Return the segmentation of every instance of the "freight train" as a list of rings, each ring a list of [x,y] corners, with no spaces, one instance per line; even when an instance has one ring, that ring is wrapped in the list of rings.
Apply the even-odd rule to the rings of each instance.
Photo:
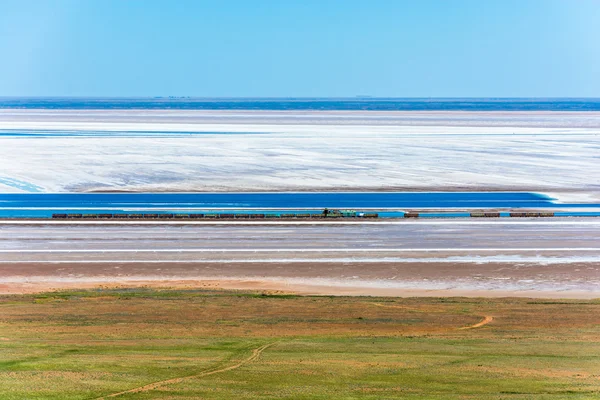
[[[246,220],[279,219],[350,219],[354,218],[375,219],[380,218],[380,214],[373,212],[359,212],[352,210],[325,209],[321,212],[299,212],[277,213],[162,213],[105,213],[91,214],[69,213],[56,213],[51,215],[53,219],[137,219],[179,220],[196,219]],[[501,216],[518,217],[554,217],[556,213],[547,211],[539,212],[536,211],[518,212],[511,211]],[[477,211],[468,213],[464,216],[475,218],[500,218],[502,213],[494,211]],[[405,218],[414,218],[427,217],[428,213],[410,212],[406,212],[398,216]]]
[[[552,212],[510,212],[507,216],[514,217],[554,217],[556,213]],[[498,212],[472,212],[468,214],[469,217],[478,218],[497,218],[502,215]],[[427,214],[424,215],[417,212],[405,212],[403,218],[418,218],[421,216],[426,216]]]
[[[254,220],[261,219],[320,219],[343,218],[379,218],[379,213],[369,213],[357,212],[354,210],[331,210],[325,209],[320,213],[273,213],[269,214],[259,213],[182,213],[175,214],[169,213],[117,213],[111,214],[107,213],[95,214],[63,213],[58,213],[52,214],[52,219],[162,219],[224,219],[228,220],[237,219],[250,219]]]

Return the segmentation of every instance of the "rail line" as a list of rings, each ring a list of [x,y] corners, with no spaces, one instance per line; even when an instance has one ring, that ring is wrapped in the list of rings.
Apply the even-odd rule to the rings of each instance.
[[[286,225],[292,226],[297,225],[398,225],[415,224],[448,225],[464,224],[475,225],[511,225],[515,224],[550,225],[600,225],[600,217],[593,220],[549,218],[545,219],[513,218],[480,218],[468,218],[460,219],[403,219],[371,220],[259,220],[252,221],[248,220],[146,220],[75,220],[39,219],[0,219],[0,225],[249,225],[253,226]]]

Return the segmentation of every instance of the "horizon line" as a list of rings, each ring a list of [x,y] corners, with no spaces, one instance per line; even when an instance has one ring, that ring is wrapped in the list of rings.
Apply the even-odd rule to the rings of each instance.
[[[505,97],[501,96],[483,97],[445,97],[441,96],[425,97],[405,97],[383,96],[371,96],[367,95],[322,97],[320,96],[179,96],[167,95],[161,96],[157,95],[151,96],[86,96],[76,95],[72,96],[54,95],[37,95],[33,96],[0,96],[0,100],[15,99],[92,99],[96,100],[117,99],[167,100],[326,100],[362,100],[366,101],[373,100],[410,100],[415,101],[448,100],[596,100],[600,101],[600,97],[573,97],[569,96],[559,97]]]

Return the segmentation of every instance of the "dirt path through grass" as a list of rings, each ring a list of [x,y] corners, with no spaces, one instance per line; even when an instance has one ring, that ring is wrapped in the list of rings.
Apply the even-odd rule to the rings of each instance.
[[[493,321],[493,317],[489,316],[485,316],[483,320],[473,325],[462,327],[458,329],[460,330],[464,330],[478,328],[487,324]]]
[[[107,395],[96,399],[99,400],[117,397],[126,394],[131,394],[143,392],[155,389],[166,385],[179,383],[185,380],[207,376],[216,374],[236,369],[258,358],[262,352],[275,343],[270,343],[252,350],[252,354],[247,358],[233,365],[228,366],[215,369],[209,369],[197,374],[188,376],[159,381],[135,388],[120,392]]]
[[[493,321],[493,317],[491,316],[484,316],[483,320],[473,325],[457,328],[459,330],[465,330],[477,328],[481,327],[488,324]],[[395,308],[402,309],[406,310],[408,308],[406,306],[386,305],[387,304],[375,303],[369,303],[380,307],[389,308]]]

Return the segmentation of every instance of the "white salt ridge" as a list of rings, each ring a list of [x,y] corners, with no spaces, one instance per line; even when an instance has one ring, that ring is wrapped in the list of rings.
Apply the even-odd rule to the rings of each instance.
[[[219,258],[173,259],[115,259],[111,260],[101,259],[75,259],[34,261],[30,260],[0,260],[0,263],[36,263],[59,264],[66,263],[89,264],[124,263],[179,263],[188,264],[211,263],[279,263],[283,264],[288,263],[473,263],[477,264],[498,263],[529,264],[546,265],[580,263],[600,263],[600,255],[592,256],[560,256],[555,257],[543,256],[501,255],[495,256],[456,256],[432,258],[425,257],[421,258],[385,257],[346,257],[312,258],[289,257],[285,258],[246,258],[242,259],[232,258],[227,259]]]
[[[84,249],[0,249],[0,253],[39,253],[43,254],[50,253],[136,253],[207,253],[215,252],[220,253],[267,253],[271,252],[280,253],[286,253],[290,252],[299,253],[370,253],[403,252],[462,252],[466,253],[471,252],[532,252],[549,251],[572,252],[585,251],[600,252],[600,248],[578,247],[526,248],[451,248],[256,248],[252,247],[247,249],[235,248],[174,248],[162,249],[158,248],[146,249],[134,248],[128,249],[124,248]]]

